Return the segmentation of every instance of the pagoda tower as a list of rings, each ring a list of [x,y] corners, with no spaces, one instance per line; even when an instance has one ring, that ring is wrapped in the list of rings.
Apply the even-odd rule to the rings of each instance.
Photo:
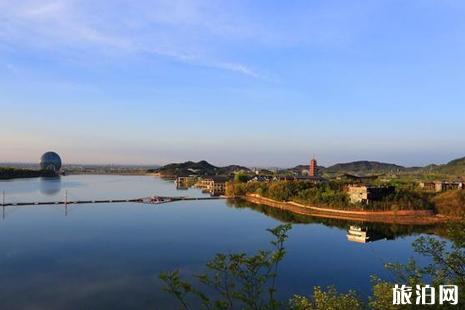
[[[314,177],[318,176],[317,175],[317,162],[315,158],[313,158],[310,162],[309,172],[309,176]]]

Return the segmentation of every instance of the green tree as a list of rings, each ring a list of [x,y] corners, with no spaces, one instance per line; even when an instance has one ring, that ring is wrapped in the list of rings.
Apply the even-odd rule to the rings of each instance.
[[[234,178],[234,182],[237,183],[245,183],[249,180],[249,176],[243,172],[239,172],[235,174]]]
[[[448,236],[451,241],[450,247],[447,242],[434,237],[419,237],[413,244],[415,252],[431,259],[431,263],[425,266],[420,266],[416,261],[412,259],[406,264],[388,264],[386,267],[392,271],[395,277],[394,283],[384,281],[375,277],[373,281],[373,295],[370,299],[370,307],[375,310],[398,309],[393,307],[392,302],[392,289],[395,283],[411,286],[430,284],[438,290],[440,285],[457,285],[459,288],[459,301],[463,301],[465,297],[465,218],[461,222],[450,224],[448,231]],[[451,305],[437,305],[429,307],[431,309],[440,309],[457,308]],[[415,306],[404,306],[399,309],[408,309],[416,307]]]
[[[361,310],[366,308],[365,305],[354,291],[351,291],[345,294],[343,293],[338,293],[335,287],[330,287],[324,290],[317,286],[313,291],[312,298],[296,295],[290,299],[289,305],[289,309],[294,310],[348,310],[346,309],[355,310]]]
[[[271,242],[273,249],[266,251],[262,250],[253,255],[248,255],[244,253],[230,254],[218,254],[207,264],[208,272],[195,277],[208,290],[208,294],[197,288],[189,282],[182,279],[178,270],[160,275],[160,279],[165,282],[164,290],[176,298],[183,309],[193,309],[192,302],[204,309],[250,309],[263,310],[276,309],[303,310],[359,310],[367,308],[377,310],[417,309],[416,305],[397,306],[392,303],[392,290],[395,284],[412,286],[430,284],[438,289],[439,285],[459,285],[459,302],[463,303],[465,296],[463,289],[465,285],[465,218],[459,223],[451,224],[447,233],[451,241],[451,245],[434,237],[420,237],[412,244],[416,252],[431,259],[431,263],[425,266],[421,266],[413,259],[406,264],[389,264],[385,266],[393,272],[396,280],[392,283],[373,276],[373,294],[370,298],[368,304],[363,303],[355,292],[339,293],[333,286],[323,290],[319,287],[315,287],[310,297],[296,295],[289,300],[288,304],[279,301],[276,296],[276,282],[279,264],[287,253],[283,245],[287,239],[287,233],[291,229],[291,225],[281,225],[268,231],[275,237]],[[459,309],[455,306],[448,305],[429,306],[429,309]]]
[[[276,297],[276,282],[279,264],[286,254],[284,243],[288,237],[287,232],[291,229],[291,225],[287,224],[268,230],[274,238],[271,242],[272,250],[265,251],[261,250],[252,256],[245,253],[229,254],[217,254],[207,265],[209,272],[195,277],[210,292],[216,292],[208,295],[180,277],[179,271],[161,274],[160,278],[165,284],[164,290],[176,298],[183,309],[193,309],[189,301],[199,304],[204,309],[279,309],[283,306]],[[195,302],[190,298],[194,296]]]

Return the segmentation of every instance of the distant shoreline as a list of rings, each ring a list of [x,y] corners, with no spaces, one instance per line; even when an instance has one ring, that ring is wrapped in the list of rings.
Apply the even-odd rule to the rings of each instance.
[[[454,219],[447,216],[435,214],[430,210],[411,210],[389,211],[366,211],[344,210],[334,209],[317,206],[304,205],[296,202],[282,202],[263,197],[256,194],[248,194],[243,197],[246,201],[256,204],[259,204],[288,211],[297,214],[317,217],[350,220],[364,222],[374,222],[391,224],[412,225],[424,225],[441,224]]]
[[[44,177],[55,177],[59,176],[58,174],[53,171],[43,170],[32,170],[26,169],[4,168],[0,168],[0,180],[26,179]]]
[[[109,175],[130,176],[155,176],[160,177],[152,173],[140,172],[120,172],[122,171],[114,172],[67,172],[63,174],[51,174],[47,172],[44,172],[32,170],[27,173],[16,173],[12,175],[2,175],[0,170],[0,180],[5,180],[26,179],[46,177],[54,177],[74,175]]]
[[[153,174],[144,172],[138,172],[134,171],[130,172],[123,172],[119,171],[117,172],[66,172],[65,176],[66,175],[111,175],[130,176],[154,176]]]

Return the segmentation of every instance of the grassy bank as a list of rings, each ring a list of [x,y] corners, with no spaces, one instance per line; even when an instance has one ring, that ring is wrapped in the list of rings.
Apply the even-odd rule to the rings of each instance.
[[[313,184],[309,182],[301,181],[277,181],[267,183],[263,182],[233,183],[228,184],[227,189],[227,194],[233,196],[244,196],[247,194],[255,194],[280,202],[287,202],[291,201],[306,205],[322,205],[326,208],[331,208],[339,210],[361,210],[384,211],[417,210],[434,210],[434,205],[429,194],[403,189],[398,189],[392,194],[379,201],[371,201],[367,204],[354,204],[349,202],[349,197],[345,191],[345,184],[336,182]]]
[[[431,210],[409,210],[387,211],[379,211],[351,209],[340,209],[330,208],[324,205],[313,205],[303,204],[291,201],[285,202],[278,201],[255,194],[247,194],[243,198],[249,202],[259,205],[266,205],[266,206],[291,212],[300,215],[332,219],[348,220],[352,221],[363,222],[381,223],[405,225],[432,225],[447,222],[451,218],[441,215],[437,215]]]
[[[456,191],[451,191],[435,195],[432,199],[435,208],[438,213],[450,216],[457,217],[465,217],[465,190],[454,190]]]

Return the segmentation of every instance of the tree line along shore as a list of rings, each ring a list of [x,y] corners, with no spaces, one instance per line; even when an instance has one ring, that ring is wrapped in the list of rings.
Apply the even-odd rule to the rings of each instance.
[[[392,184],[393,192],[379,200],[355,203],[351,202],[346,190],[347,184],[340,182],[328,182],[316,184],[304,181],[242,182],[239,177],[226,184],[226,196],[242,198],[252,202],[285,209],[302,214],[317,216],[354,219],[385,222],[404,222],[408,224],[431,224],[443,222],[465,216],[465,190],[454,190],[438,193],[426,192],[414,187],[410,184]]]
[[[100,174],[104,171],[119,174],[156,174],[162,177],[169,175],[183,175],[190,174],[189,180],[195,180],[190,186],[214,176],[226,176],[227,181],[222,181],[221,194],[231,197],[250,197],[247,199],[256,201],[260,197],[280,203],[292,203],[299,204],[300,210],[306,208],[316,215],[336,216],[334,210],[343,210],[337,216],[351,212],[355,215],[366,219],[367,215],[361,215],[359,211],[370,212],[385,212],[383,217],[399,217],[399,211],[411,210],[416,211],[429,211],[429,216],[422,212],[418,212],[418,218],[424,218],[428,217],[434,221],[441,221],[465,215],[465,190],[449,190],[440,192],[428,191],[420,188],[418,180],[414,180],[402,178],[372,177],[356,177],[356,186],[364,186],[367,182],[376,187],[389,187],[393,190],[379,199],[371,199],[367,201],[354,203],[347,190],[348,186],[354,184],[353,175],[342,174],[342,178],[302,179],[302,176],[285,174],[275,172],[259,170],[252,170],[236,165],[218,168],[205,161],[197,162],[188,162],[180,164],[172,164],[156,169],[147,170],[141,167],[100,167],[64,169],[64,173]],[[53,177],[57,174],[52,171],[0,167],[0,179],[47,177]],[[250,199],[251,195],[255,195],[254,199]],[[330,210],[331,212],[321,210]]]
[[[7,167],[0,167],[0,180],[6,180],[20,178],[26,178],[49,177],[56,177],[57,173],[51,170],[43,170],[23,169]]]

